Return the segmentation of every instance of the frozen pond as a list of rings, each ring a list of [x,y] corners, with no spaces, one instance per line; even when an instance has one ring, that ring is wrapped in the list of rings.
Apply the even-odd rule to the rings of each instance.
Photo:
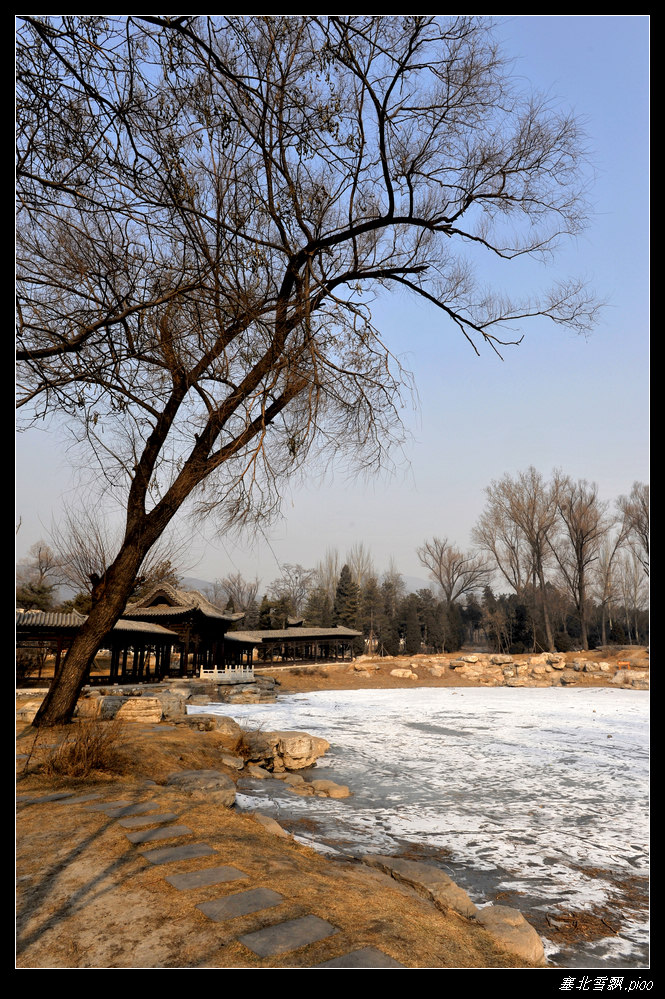
[[[497,891],[507,893],[497,900],[518,907],[527,914],[612,911],[607,921],[620,932],[568,950],[545,940],[547,955],[563,967],[648,967],[646,913],[612,905],[612,897],[627,902],[627,885],[648,874],[648,692],[607,689],[515,688],[418,688],[414,689],[318,692],[284,697],[273,705],[212,705],[190,710],[231,714],[245,727],[305,731],[325,737],[332,745],[315,774],[349,785],[354,797],[341,800],[296,797],[276,781],[250,783],[238,800],[240,807],[258,808],[278,818],[308,817],[318,823],[309,845],[355,855],[371,852],[408,855],[439,864],[481,904]]]

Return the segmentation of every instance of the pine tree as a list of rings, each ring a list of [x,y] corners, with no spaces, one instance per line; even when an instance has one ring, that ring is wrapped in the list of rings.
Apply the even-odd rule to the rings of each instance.
[[[356,627],[358,615],[358,588],[353,579],[349,566],[345,564],[341,571],[337,587],[333,611],[333,624],[352,628]]]

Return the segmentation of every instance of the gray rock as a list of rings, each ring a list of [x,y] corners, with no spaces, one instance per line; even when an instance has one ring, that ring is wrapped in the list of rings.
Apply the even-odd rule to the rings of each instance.
[[[310,784],[314,791],[318,796],[327,797],[338,799],[351,796],[351,791],[347,786],[336,783],[330,780],[322,779],[311,780]]]
[[[369,855],[362,858],[364,862],[383,871],[402,883],[409,885],[421,896],[430,899],[440,908],[453,910],[467,917],[474,916],[478,911],[464,890],[459,887],[444,871],[431,865],[383,855]]]
[[[291,731],[278,731],[274,732],[245,732],[243,736],[243,752],[247,760],[262,765],[277,772],[301,769],[311,766],[330,748],[330,744],[324,739],[303,732]]]
[[[247,875],[232,866],[220,866],[166,877],[166,881],[179,890],[189,890],[195,888],[207,887],[218,884],[247,879]]]
[[[115,717],[127,722],[138,723],[155,723],[161,721],[163,712],[161,702],[155,697],[142,697],[138,698],[131,697],[123,699],[124,703],[120,707],[116,713]]]
[[[575,671],[568,669],[564,669],[560,674],[560,680],[561,684],[566,685],[574,685],[578,682],[578,678]]]
[[[195,859],[212,855],[218,852],[207,844],[198,843],[196,844],[190,844],[174,847],[164,847],[142,852],[142,856],[151,863],[156,864],[170,863],[183,860]]]
[[[196,907],[210,919],[219,922],[250,914],[279,905],[283,900],[283,896],[274,890],[263,887],[259,887],[235,894],[201,903]]]
[[[32,723],[41,704],[41,699],[39,700],[33,700],[22,703],[16,710],[16,719],[22,721],[29,723]]]
[[[356,950],[314,966],[316,968],[343,968],[347,969],[362,968],[406,968],[402,964],[376,948],[367,947]]]
[[[275,733],[278,737],[277,751],[285,768],[290,770],[306,768],[310,766],[330,748],[330,744],[325,739],[300,732],[280,732]]]
[[[238,937],[239,941],[259,956],[266,957],[291,951],[328,937],[338,932],[338,929],[326,921],[313,915],[309,915],[287,921]]]
[[[162,705],[163,717],[168,720],[177,720],[186,717],[186,708],[187,696],[183,693],[175,693],[168,691],[159,691],[155,695]]]
[[[235,801],[235,785],[229,777],[219,771],[211,770],[195,770],[191,771],[179,771],[168,776],[166,784],[180,788],[189,794],[205,794],[206,798],[225,807],[232,807]]]
[[[536,965],[545,965],[546,961],[542,941],[535,930],[518,910],[505,906],[491,905],[482,909],[476,916],[476,921],[486,929],[491,935],[498,947]]]
[[[242,770],[244,766],[244,762],[241,757],[224,754],[221,758],[222,764],[236,770]]]
[[[249,763],[246,767],[246,776],[256,779],[265,779],[272,778],[273,774],[268,770],[254,763]]]
[[[268,831],[281,838],[290,838],[289,833],[280,826],[275,819],[260,813],[254,813],[253,818]]]
[[[188,727],[201,732],[210,731],[214,731],[216,727],[216,720],[214,715],[202,714],[196,714],[192,715],[187,715],[184,720],[184,721]]]
[[[215,730],[220,737],[224,747],[230,750],[236,750],[242,740],[243,732],[239,724],[230,717],[218,715],[213,715],[215,722]]]

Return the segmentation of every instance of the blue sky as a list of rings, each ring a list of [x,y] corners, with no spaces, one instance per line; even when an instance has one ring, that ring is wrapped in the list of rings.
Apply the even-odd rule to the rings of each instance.
[[[396,455],[397,471],[366,483],[349,481],[346,468],[284,492],[283,517],[259,540],[216,539],[210,529],[193,528],[187,574],[211,580],[237,570],[268,583],[280,574],[280,563],[295,562],[312,567],[330,546],[344,554],[358,540],[368,547],[380,572],[392,556],[404,574],[425,577],[414,550],[428,537],[444,535],[467,548],[472,528],[484,505],[484,489],[493,480],[534,465],[546,476],[557,466],[575,477],[597,482],[602,496],[611,502],[648,476],[648,215],[649,21],[648,16],[576,16],[506,17],[497,23],[497,35],[514,62],[513,73],[584,118],[595,178],[590,193],[593,212],[590,228],[547,266],[514,262],[510,290],[528,292],[535,279],[544,288],[560,275],[584,274],[607,304],[595,333],[584,339],[542,320],[529,325],[522,345],[505,350],[503,361],[486,348],[478,358],[460,336],[430,309],[400,293],[378,303],[374,315],[393,350],[414,374],[418,392],[418,408],[404,410],[411,439],[402,455]],[[17,558],[46,533],[65,496],[71,500],[76,481],[65,445],[52,431],[34,430],[17,438]]]

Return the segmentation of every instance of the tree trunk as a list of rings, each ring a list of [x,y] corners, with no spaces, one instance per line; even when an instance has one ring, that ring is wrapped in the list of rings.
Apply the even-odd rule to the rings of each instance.
[[[135,578],[145,552],[126,542],[123,546],[111,567],[107,570],[101,584],[103,592],[91,609],[87,620],[74,640],[67,654],[55,672],[49,691],[38,711],[33,723],[34,727],[47,727],[64,724],[70,721],[89,668],[104,638],[111,630],[121,615],[131,594]]]
[[[549,652],[555,652],[555,647],[554,638],[551,626],[549,613],[547,605],[547,595],[545,583],[544,573],[541,566],[538,566],[538,576],[544,624],[548,649]]]

